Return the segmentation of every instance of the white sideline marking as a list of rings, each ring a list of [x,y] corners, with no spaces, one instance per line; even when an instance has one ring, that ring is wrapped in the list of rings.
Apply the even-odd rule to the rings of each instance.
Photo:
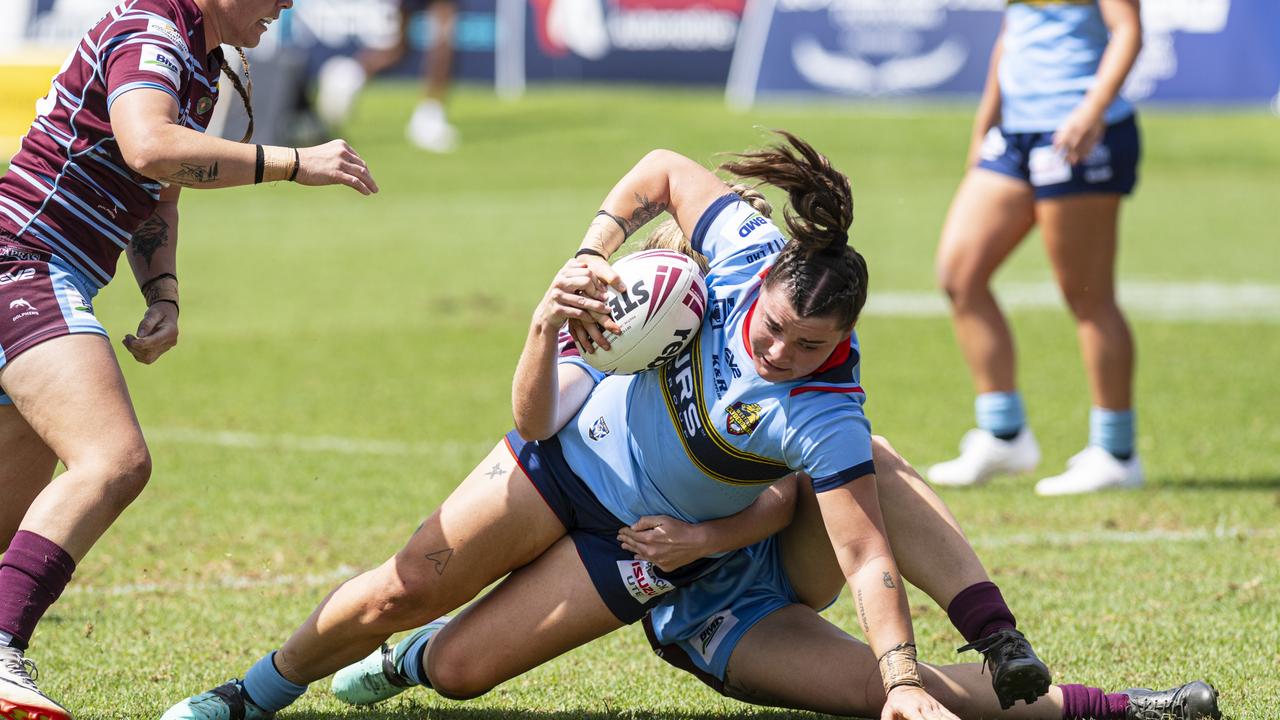
[[[1017,547],[1039,545],[1075,545],[1093,543],[1120,544],[1150,544],[1170,542],[1190,542],[1212,540],[1230,540],[1280,537],[1280,529],[1270,528],[1242,528],[1228,527],[1221,524],[1214,528],[1201,528],[1182,530],[1171,530],[1157,529],[1138,531],[1104,530],[1054,533],[1028,533],[999,536],[975,537],[972,542],[977,547]]]
[[[66,590],[66,595],[86,595],[129,596],[147,594],[197,594],[220,590],[239,590],[294,586],[306,587],[325,586],[351,577],[359,573],[361,569],[348,565],[343,565],[326,573],[315,573],[303,575],[279,575],[267,577],[250,577],[230,575],[208,581],[192,582],[144,582],[102,587],[71,585]]]
[[[249,449],[264,449],[309,452],[329,452],[341,454],[391,456],[457,455],[470,452],[483,452],[491,446],[486,443],[449,441],[435,442],[407,442],[332,436],[303,436],[287,434],[270,435],[237,431],[206,430],[168,427],[146,429],[145,434],[148,439],[160,442]]]
[[[1031,533],[974,538],[974,545],[981,548],[1050,545],[1074,545],[1094,543],[1154,544],[1158,543],[1235,540],[1243,538],[1270,538],[1280,536],[1280,528],[1238,528],[1219,525],[1218,527],[1183,530],[1113,531],[1105,530],[1069,533]],[[219,590],[249,590],[278,587],[307,587],[328,586],[356,575],[361,569],[348,565],[343,565],[329,572],[300,575],[281,575],[266,577],[227,576],[203,582],[134,583],[104,587],[72,585],[66,589],[66,595],[109,596],[128,596],[150,594],[196,595]]]
[[[1186,283],[1137,281],[1122,281],[1117,291],[1120,304],[1127,314],[1144,319],[1199,322],[1250,321],[1280,322],[1280,286],[1256,283],[1234,284],[1207,282]],[[867,313],[872,316],[938,317],[949,315],[949,310],[941,291],[873,291],[868,296]],[[1057,285],[1047,283],[1000,283],[994,289],[1002,306],[1008,310],[1065,310]]]

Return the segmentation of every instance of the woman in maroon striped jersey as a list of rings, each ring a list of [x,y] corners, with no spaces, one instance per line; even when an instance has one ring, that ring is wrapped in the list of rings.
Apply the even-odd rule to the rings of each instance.
[[[66,720],[70,713],[37,689],[24,654],[36,624],[65,588],[77,563],[148,481],[152,462],[107,334],[92,312],[91,298],[113,277],[120,253],[125,252],[148,306],[136,333],[123,341],[138,362],[151,363],[176,344],[179,297],[176,272],[177,200],[181,187],[217,188],[283,180],[314,186],[344,184],[368,196],[378,189],[361,157],[341,139],[312,148],[269,147],[204,135],[217,98],[219,73],[224,71],[248,108],[252,133],[251,88],[227,68],[221,44],[252,48],[292,0],[123,0],[84,35],[61,68],[0,185],[0,313],[0,411],[0,550],[0,716]],[[52,476],[59,460],[67,472]]]

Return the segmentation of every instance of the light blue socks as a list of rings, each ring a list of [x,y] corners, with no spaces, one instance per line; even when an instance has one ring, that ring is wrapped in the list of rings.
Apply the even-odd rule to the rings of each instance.
[[[1003,440],[1011,440],[1016,437],[1026,423],[1025,411],[1020,393],[1015,391],[1012,392],[993,392],[979,394],[975,400],[975,413],[978,427]]]
[[[305,693],[307,687],[295,684],[284,678],[276,668],[273,661],[275,650],[262,658],[249,669],[243,681],[244,690],[254,704],[266,711],[273,713],[286,707]]]
[[[1110,410],[1094,406],[1090,412],[1090,444],[1103,448],[1119,460],[1128,460],[1134,454],[1135,434],[1135,410]]]
[[[430,683],[423,670],[423,658],[427,645],[435,633],[425,633],[414,639],[400,659],[398,671],[406,678],[418,685],[430,688]]]

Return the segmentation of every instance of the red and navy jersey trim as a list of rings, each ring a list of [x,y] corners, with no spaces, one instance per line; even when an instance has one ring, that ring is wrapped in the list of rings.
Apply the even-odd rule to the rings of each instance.
[[[732,203],[742,201],[741,197],[735,193],[731,192],[716,199],[703,213],[696,224],[693,235],[690,239],[691,245],[695,251],[705,255],[703,245],[706,235],[714,221],[725,208]]]

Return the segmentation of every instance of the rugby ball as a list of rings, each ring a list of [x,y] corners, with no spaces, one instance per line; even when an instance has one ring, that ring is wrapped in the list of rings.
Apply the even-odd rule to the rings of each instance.
[[[609,350],[597,348],[591,354],[579,347],[582,358],[593,367],[607,373],[628,374],[659,367],[672,359],[693,340],[701,326],[707,303],[707,291],[700,267],[691,259],[676,251],[657,249],[633,253],[612,265],[628,290],[620,294],[610,286],[606,302],[621,333],[603,333],[611,346]]]

